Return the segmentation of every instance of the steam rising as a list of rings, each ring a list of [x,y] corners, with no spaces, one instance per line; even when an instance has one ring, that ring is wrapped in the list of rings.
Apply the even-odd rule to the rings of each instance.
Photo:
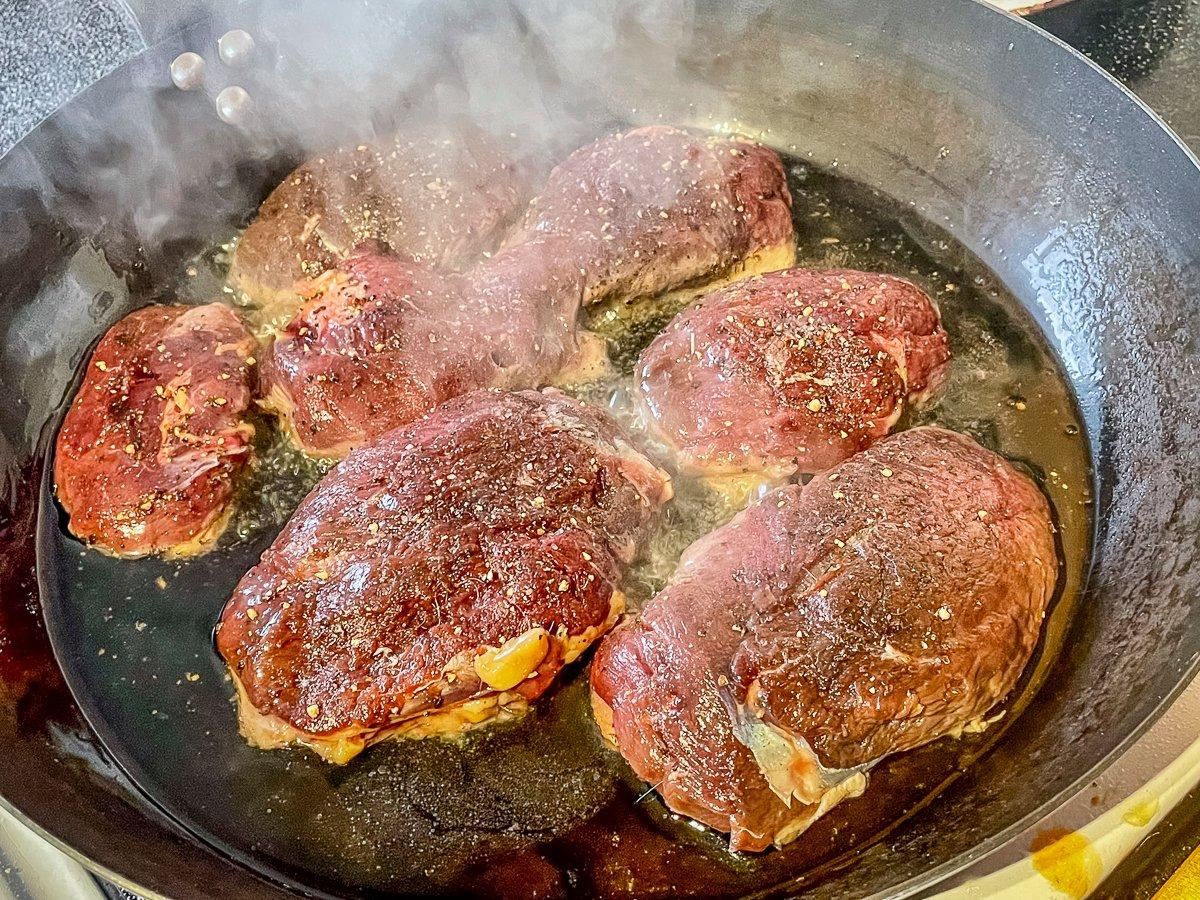
[[[214,9],[210,20],[185,28],[70,105],[4,161],[0,191],[9,208],[29,211],[4,223],[6,250],[20,253],[32,280],[42,260],[61,257],[58,228],[85,247],[84,255],[45,281],[4,286],[14,301],[0,309],[0,332],[13,338],[2,362],[23,396],[38,398],[38,410],[24,410],[11,422],[42,422],[64,394],[87,340],[137,304],[174,298],[183,259],[230,238],[246,222],[264,196],[300,161],[333,148],[407,130],[476,128],[515,140],[527,162],[545,168],[598,134],[632,123],[711,124],[729,119],[730,102],[712,81],[695,75],[728,41],[696,49],[695,23],[706,16],[702,0],[602,0],[587,5],[557,0],[517,0],[504,4],[403,0],[396,2],[303,0]],[[205,56],[203,84],[183,92],[171,82],[170,62],[186,50]],[[239,127],[219,120],[214,99],[235,84],[246,89],[254,106]],[[244,65],[225,66],[217,53],[218,37],[240,27],[253,36],[254,50]],[[758,8],[754,3],[720,11],[721,28],[750,36]],[[637,96],[653,96],[659,107],[639,109]],[[51,344],[38,337],[51,328],[57,335]],[[16,312],[37,293],[29,312]],[[95,303],[102,293],[116,302]]]
[[[265,184],[238,171],[238,160],[287,160],[289,164],[335,147],[437,122],[451,128],[469,123],[496,134],[517,133],[529,155],[555,160],[601,131],[629,121],[655,119],[659,111],[634,108],[623,94],[648,85],[665,98],[684,96],[709,119],[726,117],[725,100],[710,86],[703,86],[687,70],[696,0],[604,0],[592,4],[531,0],[499,4],[302,0],[215,13],[211,22],[165,42],[173,51],[133,63],[134,90],[121,92],[102,84],[93,89],[104,101],[75,103],[61,113],[60,128],[71,144],[86,148],[66,171],[58,158],[34,167],[32,186],[51,195],[51,214],[69,214],[86,234],[110,222],[127,220],[149,254],[155,245],[196,236],[197,224],[242,223],[262,195]],[[218,121],[213,102],[220,91],[236,84],[249,91],[256,113],[238,130]],[[173,87],[167,63],[184,50],[204,55],[204,86],[187,94]],[[222,64],[216,48],[219,35],[243,27],[256,41],[249,63],[235,68]]]

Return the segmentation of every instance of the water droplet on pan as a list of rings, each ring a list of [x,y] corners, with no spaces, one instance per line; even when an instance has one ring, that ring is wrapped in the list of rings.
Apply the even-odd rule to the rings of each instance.
[[[252,102],[248,92],[240,86],[232,85],[222,90],[215,98],[215,103],[218,116],[224,121],[231,124],[241,124],[245,122],[251,108]]]
[[[188,51],[181,54],[174,59],[170,65],[170,74],[173,83],[181,90],[193,90],[199,87],[203,82],[205,61],[198,53]]]
[[[244,64],[253,52],[255,45],[253,37],[246,31],[239,29],[235,29],[227,32],[219,38],[218,43],[219,56],[223,63],[230,66],[239,66]]]

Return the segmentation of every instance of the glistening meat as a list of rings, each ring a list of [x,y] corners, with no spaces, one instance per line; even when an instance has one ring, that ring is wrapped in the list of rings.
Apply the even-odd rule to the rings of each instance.
[[[245,419],[250,402],[255,341],[229,307],[214,303],[202,306],[151,306],[129,314],[106,332],[89,359],[84,378],[56,440],[55,491],[69,518],[69,528],[77,537],[110,554],[133,557],[157,553],[181,556],[203,552],[215,542],[228,522],[236,476],[249,460],[253,428]]]
[[[612,297],[630,299],[653,296],[688,283],[725,276],[736,267],[739,275],[788,266],[795,253],[790,197],[780,157],[774,151],[746,138],[697,133],[670,126],[650,126],[610,135],[580,149],[553,170],[525,216],[523,226],[504,243],[514,248],[536,237],[554,241],[564,265],[583,271],[583,303],[592,303]]]
[[[652,434],[670,449],[682,471],[705,476],[759,475],[770,479],[823,471],[888,433],[905,408],[929,399],[944,380],[950,357],[947,337],[931,299],[911,282],[893,276],[848,270],[789,269],[756,277],[708,294],[684,310],[641,354],[636,372],[639,399]]]
[[[756,850],[792,840],[834,804],[865,790],[869,768],[883,756],[982,725],[988,710],[1012,690],[1032,653],[1058,572],[1048,503],[1032,482],[1003,459],[967,438],[938,428],[918,428],[885,439],[804,486],[781,487],[687,550],[670,583],[637,618],[605,638],[591,666],[593,705],[603,734],[674,810],[730,834],[733,849]]]
[[[530,388],[559,380],[582,365],[595,345],[578,332],[580,305],[608,298],[654,294],[702,279],[725,277],[733,266],[763,265],[792,255],[790,200],[777,154],[744,139],[700,135],[657,125],[611,136],[579,150],[553,171],[522,226],[501,251],[464,274],[449,273],[410,259],[391,259],[378,248],[361,251],[304,289],[308,298],[297,317],[278,333],[264,368],[264,391],[305,452],[334,457],[414,418],[443,399],[476,387]]]
[[[669,479],[629,445],[609,416],[558,393],[478,391],[443,403],[425,416],[353,453],[318,484],[256,566],[242,579],[221,618],[216,642],[238,685],[242,731],[258,747],[304,743],[330,761],[344,762],[369,744],[390,737],[414,737],[457,732],[497,717],[511,717],[546,690],[559,670],[611,627],[625,606],[618,581],[670,490]]]
[[[415,137],[404,134],[334,151],[301,164],[272,192],[240,238],[230,267],[230,281],[259,305],[269,319],[295,313],[295,282],[316,277],[338,264],[361,242],[374,240],[416,260],[440,267],[466,269],[495,247],[528,201],[529,171],[508,149],[484,134],[470,129],[452,133],[429,132]]]

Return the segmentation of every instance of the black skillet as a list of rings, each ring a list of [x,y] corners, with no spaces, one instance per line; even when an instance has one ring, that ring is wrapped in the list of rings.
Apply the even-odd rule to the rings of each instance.
[[[1200,173],[1195,160],[1147,110],[1099,70],[1033,28],[968,0],[816,0],[755,3],[563,6],[349,5],[242,6],[236,20],[202,21],[112,73],[38,128],[0,162],[0,452],[5,476],[0,538],[0,732],[6,752],[0,795],[26,821],[113,879],[179,897],[271,897],[284,891],[359,896],[394,890],[523,894],[595,891],[594,865],[625,833],[651,835],[634,847],[661,888],[854,895],[911,893],[976,860],[1088,781],[1146,728],[1190,679],[1200,657],[1200,616],[1196,616],[1200,383],[1194,298],[1200,289]],[[677,828],[638,795],[621,766],[570,725],[578,684],[544,705],[532,732],[499,731],[476,756],[444,745],[382,747],[347,769],[329,771],[301,754],[283,757],[236,748],[218,665],[196,633],[208,628],[226,590],[271,533],[254,529],[237,554],[211,557],[187,569],[95,559],[66,542],[43,476],[44,455],[82,354],[105,327],[129,308],[182,291],[186,259],[230,234],[295,159],[300,147],[367,134],[434,113],[516,128],[550,155],[616,122],[733,123],[806,162],[873,188],[966,248],[1026,307],[1073,386],[1094,468],[1095,530],[1087,583],[1027,706],[985,753],[939,792],[901,764],[894,785],[909,815],[887,834],[830,834],[801,883],[795,866],[721,858],[716,840]],[[181,50],[207,48],[232,24],[260,36],[260,64],[237,73],[212,68],[208,92],[184,94],[169,86],[166,64]],[[252,92],[258,112],[244,131],[214,117],[210,93],[235,77]],[[775,878],[738,880],[751,869]]]

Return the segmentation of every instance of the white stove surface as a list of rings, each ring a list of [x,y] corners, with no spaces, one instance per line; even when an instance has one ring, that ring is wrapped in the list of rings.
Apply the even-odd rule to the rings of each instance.
[[[1200,678],[1192,683],[1159,721],[1112,766],[1065,805],[962,874],[926,896],[947,900],[973,900],[981,897],[1026,900],[1087,896],[1115,869],[1200,780]],[[1030,851],[1035,840],[1061,828],[1073,833],[1060,848],[1073,851],[1054,877],[1056,884],[1035,869]]]

